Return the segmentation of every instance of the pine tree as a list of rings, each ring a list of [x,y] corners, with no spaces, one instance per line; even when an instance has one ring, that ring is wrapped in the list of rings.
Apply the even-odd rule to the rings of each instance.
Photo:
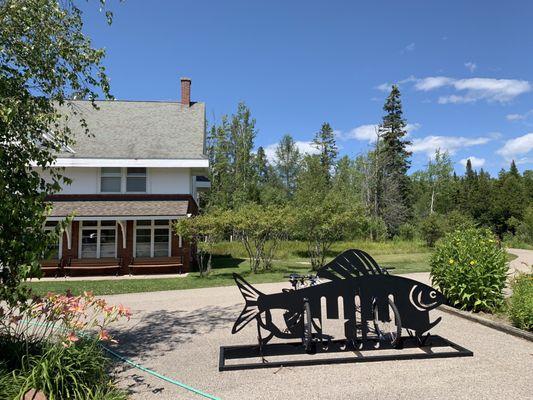
[[[511,164],[509,172],[501,171],[496,185],[497,192],[495,195],[494,208],[495,206],[493,224],[498,234],[502,235],[506,232],[515,229],[511,220],[522,220],[525,209],[527,206],[527,199],[528,195],[522,182],[522,178],[519,173],[514,160]]]
[[[520,174],[514,160],[512,160],[511,163],[510,167],[509,174],[515,177],[516,178],[520,178]]]
[[[256,167],[256,173],[258,181],[261,184],[265,183],[268,179],[269,171],[269,166],[268,162],[264,148],[260,146],[257,151],[255,159]]]
[[[379,127],[381,143],[379,154],[382,165],[381,197],[379,206],[381,214],[387,225],[390,235],[396,234],[400,225],[410,217],[411,211],[411,199],[410,180],[407,174],[410,164],[411,153],[407,149],[411,142],[405,139],[406,133],[406,121],[404,120],[400,92],[397,86],[393,85],[391,92],[387,98],[383,109],[385,113],[382,123]]]
[[[319,151],[319,157],[321,165],[328,182],[330,181],[332,174],[332,170],[335,164],[338,152],[333,130],[328,122],[322,124],[321,129],[315,135],[313,142],[314,147]]]
[[[296,185],[296,180],[300,166],[301,160],[301,156],[298,148],[292,137],[288,134],[283,136],[283,137],[276,148],[276,153],[275,167],[284,185],[288,197],[291,197],[294,193]]]

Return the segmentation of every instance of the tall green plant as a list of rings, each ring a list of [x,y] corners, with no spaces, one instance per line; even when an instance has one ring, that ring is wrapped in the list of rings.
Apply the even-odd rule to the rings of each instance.
[[[514,325],[521,329],[533,331],[533,274],[521,274],[514,278],[511,284],[512,294],[509,300],[509,316]]]
[[[79,119],[82,126],[88,127],[68,99],[75,98],[95,99],[101,92],[106,98],[111,98],[108,79],[102,61],[105,53],[103,49],[93,49],[90,39],[83,32],[82,13],[73,1],[41,0],[5,0],[0,3],[0,249],[0,299],[13,303],[24,301],[28,293],[18,285],[28,276],[39,274],[38,261],[55,238],[42,230],[48,209],[45,197],[56,192],[69,180],[62,176],[60,169],[50,168],[57,154],[72,143],[66,115]],[[46,181],[38,170],[46,170],[48,177]],[[112,14],[106,13],[109,23]]]
[[[488,229],[472,228],[466,228],[446,235],[444,239],[436,245],[436,249],[430,260],[432,282],[447,297],[449,304],[462,309],[477,311],[489,311],[500,307],[504,299],[503,292],[507,276],[507,265],[505,252],[498,246],[493,234]]]

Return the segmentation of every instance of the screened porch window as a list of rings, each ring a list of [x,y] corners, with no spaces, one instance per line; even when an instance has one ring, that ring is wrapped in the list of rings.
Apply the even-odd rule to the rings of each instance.
[[[61,238],[61,234],[58,240],[48,246],[45,256],[45,259],[50,260],[58,260],[61,255],[61,242],[62,236]],[[58,223],[54,221],[46,221],[44,229],[47,232],[51,232],[55,230]]]
[[[170,222],[167,220],[146,220],[144,221],[137,221],[135,231],[135,257],[166,257],[170,256],[171,235]]]
[[[81,224],[81,241],[80,258],[97,258],[116,257],[116,221],[83,221]]]

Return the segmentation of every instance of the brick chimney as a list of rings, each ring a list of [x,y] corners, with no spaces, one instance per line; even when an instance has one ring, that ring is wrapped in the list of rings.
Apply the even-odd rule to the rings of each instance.
[[[185,105],[190,106],[191,100],[190,102],[190,97],[191,79],[187,77],[182,77],[181,80],[181,104]]]

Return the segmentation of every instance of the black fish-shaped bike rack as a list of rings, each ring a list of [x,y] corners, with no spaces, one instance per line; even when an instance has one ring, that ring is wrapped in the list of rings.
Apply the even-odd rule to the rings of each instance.
[[[238,275],[234,274],[235,281],[245,301],[244,308],[233,326],[232,333],[237,333],[255,319],[257,326],[258,344],[251,346],[221,346],[219,370],[241,369],[287,365],[307,365],[344,362],[443,357],[471,356],[472,352],[438,336],[430,336],[428,331],[441,321],[440,317],[430,323],[429,312],[445,302],[445,297],[432,287],[408,278],[391,275],[367,253],[361,250],[352,249],[344,252],[317,271],[317,277],[325,282],[295,290],[284,290],[280,293],[264,294],[255,288]],[[380,350],[422,347],[451,347],[455,351],[434,353],[426,351],[420,354],[404,353],[358,357],[315,358],[270,362],[265,362],[266,356],[326,353],[335,354],[346,351]],[[335,339],[322,330],[322,319],[344,319],[344,339]],[[226,364],[226,360],[253,357],[261,357],[263,362],[248,364]],[[273,337],[281,339],[300,339],[302,342],[268,344]],[[272,310],[282,310],[283,322],[273,321]],[[339,309],[338,299],[342,298],[343,309]],[[326,307],[325,314],[321,311],[324,298]],[[409,336],[401,337],[402,330],[406,330]],[[382,327],[382,323],[391,329],[389,333]],[[267,332],[265,337],[262,330]]]

